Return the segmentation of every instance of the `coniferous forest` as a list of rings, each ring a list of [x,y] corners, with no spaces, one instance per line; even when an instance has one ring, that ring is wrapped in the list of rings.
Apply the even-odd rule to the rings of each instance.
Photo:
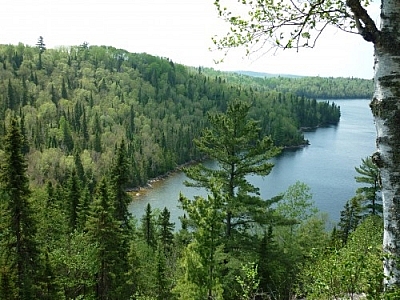
[[[324,299],[361,292],[377,295],[381,292],[379,272],[380,254],[377,247],[381,230],[379,201],[372,190],[378,176],[367,158],[357,170],[362,176],[357,179],[366,184],[344,208],[341,221],[332,233],[326,231],[326,217],[315,209],[307,185],[297,182],[287,192],[272,199],[261,199],[256,188],[247,181],[246,176],[252,174],[268,175],[272,167],[268,160],[287,147],[306,145],[301,129],[338,123],[341,109],[328,101],[316,101],[316,98],[364,97],[370,81],[355,79],[322,80],[330,87],[328,96],[323,85],[312,85],[317,79],[304,80],[303,89],[283,88],[286,79],[258,79],[176,64],[169,59],[134,53],[111,47],[82,45],[47,50],[42,37],[36,47],[17,45],[0,45],[0,299],[292,299],[296,295]],[[191,180],[188,185],[205,187],[209,192],[208,198],[187,199],[183,194],[178,200],[185,213],[179,225],[171,223],[169,210],[155,211],[149,204],[141,219],[135,220],[127,211],[131,198],[128,192],[146,184],[148,180],[168,173],[183,165],[207,158],[217,160],[221,169],[211,170],[198,163],[184,170]],[[351,271],[338,272],[349,259],[354,262]],[[325,277],[319,278],[312,265],[326,271]],[[366,241],[362,250],[357,239]],[[326,286],[333,282],[334,286],[326,293]],[[370,260],[368,268],[360,262]],[[333,265],[338,274],[329,270]]]

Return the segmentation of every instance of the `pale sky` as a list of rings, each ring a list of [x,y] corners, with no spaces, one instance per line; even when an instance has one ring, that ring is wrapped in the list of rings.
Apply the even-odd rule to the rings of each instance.
[[[144,52],[157,56],[169,58],[174,62],[196,67],[201,66],[227,71],[245,70],[278,74],[290,74],[311,76],[358,77],[369,79],[373,77],[373,47],[371,43],[364,42],[360,36],[345,33],[333,28],[327,31],[314,49],[290,50],[281,51],[276,54],[268,53],[257,59],[258,54],[248,58],[244,58],[244,50],[230,52],[222,64],[215,65],[213,61],[222,58],[223,53],[208,51],[213,45],[210,37],[226,32],[227,26],[218,16],[213,4],[214,0],[1,0],[0,9],[0,44],[17,44],[21,42],[28,45],[35,45],[39,36],[43,36],[47,48],[62,46],[79,45],[86,41],[91,45],[105,45],[140,53]]]

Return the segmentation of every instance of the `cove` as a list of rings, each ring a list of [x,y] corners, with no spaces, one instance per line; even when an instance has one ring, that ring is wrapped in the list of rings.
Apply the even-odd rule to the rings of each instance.
[[[271,173],[266,177],[252,176],[248,178],[254,185],[260,188],[261,195],[265,200],[285,191],[291,185],[298,181],[306,183],[311,189],[316,206],[323,212],[327,213],[331,221],[336,222],[340,219],[340,212],[347,200],[351,199],[355,194],[356,189],[362,186],[353,179],[358,175],[355,170],[361,163],[361,159],[371,155],[375,150],[375,139],[376,133],[372,115],[369,106],[369,100],[365,99],[356,100],[331,100],[341,107],[341,118],[338,125],[319,128],[305,133],[305,138],[309,140],[310,145],[297,149],[286,149],[279,156],[272,159],[274,166]],[[171,219],[179,229],[180,225],[179,217],[184,213],[177,206],[180,191],[187,197],[192,198],[196,195],[207,196],[204,190],[186,187],[182,184],[187,177],[181,172],[177,172],[164,180],[153,183],[151,188],[141,191],[138,196],[134,197],[129,207],[129,211],[139,220],[142,216],[148,203],[150,203],[153,209],[162,209],[167,206],[171,213]],[[213,161],[205,162],[212,165]]]

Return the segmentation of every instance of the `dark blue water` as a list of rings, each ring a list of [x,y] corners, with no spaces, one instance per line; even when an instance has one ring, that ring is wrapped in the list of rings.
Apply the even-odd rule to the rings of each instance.
[[[311,142],[309,146],[295,150],[285,150],[280,156],[273,159],[275,165],[271,173],[267,177],[250,176],[251,183],[260,188],[261,196],[267,199],[285,191],[291,185],[298,181],[306,183],[311,189],[316,206],[322,211],[327,213],[332,221],[337,221],[345,202],[354,196],[356,189],[361,185],[356,183],[354,178],[357,174],[354,168],[361,164],[361,159],[371,155],[375,149],[375,128],[369,106],[369,100],[335,100],[334,102],[340,106],[342,115],[340,122],[337,126],[332,126],[305,133],[305,137]],[[191,199],[195,195],[205,195],[205,191],[186,187],[182,184],[186,176],[182,173],[177,173],[165,180],[153,184],[153,188],[141,192],[140,195],[136,196],[130,206],[131,213],[139,219],[143,215],[145,207],[149,202],[153,208],[162,209],[166,206],[171,212],[171,219],[179,225],[178,217],[183,213],[177,207],[180,192]]]

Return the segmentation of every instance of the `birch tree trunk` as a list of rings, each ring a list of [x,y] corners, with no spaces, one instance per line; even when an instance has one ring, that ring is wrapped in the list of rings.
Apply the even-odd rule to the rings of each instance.
[[[385,288],[400,287],[400,163],[400,2],[396,0],[382,0],[380,34],[374,42],[375,48],[375,73],[374,77],[375,91],[371,106],[375,121],[377,132],[377,151],[373,156],[373,160],[380,170],[381,175],[384,227],[383,247],[388,257],[384,260]]]

